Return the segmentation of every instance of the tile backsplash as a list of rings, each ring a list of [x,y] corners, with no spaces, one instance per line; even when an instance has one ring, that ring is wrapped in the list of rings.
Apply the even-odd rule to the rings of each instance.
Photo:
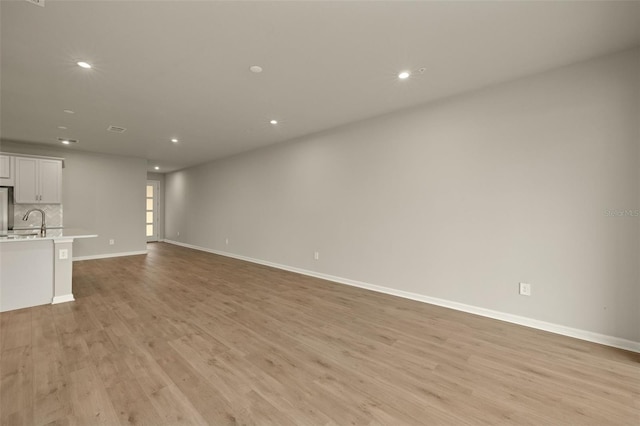
[[[46,224],[47,228],[59,227],[63,227],[63,208],[62,204],[14,204],[14,229],[30,227],[39,228],[41,223],[41,215],[36,212],[32,213],[27,221],[23,221],[22,219],[25,213],[30,209],[35,208],[43,210],[45,213]]]

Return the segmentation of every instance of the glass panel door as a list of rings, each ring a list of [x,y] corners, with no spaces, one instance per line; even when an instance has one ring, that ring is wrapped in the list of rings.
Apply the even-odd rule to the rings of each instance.
[[[158,241],[158,223],[159,189],[159,181],[147,181],[146,190],[146,233],[147,241]]]

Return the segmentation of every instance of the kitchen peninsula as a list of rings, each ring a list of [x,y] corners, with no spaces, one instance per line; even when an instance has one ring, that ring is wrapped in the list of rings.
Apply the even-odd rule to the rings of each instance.
[[[72,282],[72,265],[73,243],[75,239],[97,237],[97,235],[80,229],[47,229],[46,236],[41,236],[34,230],[26,230],[16,231],[0,238],[0,312],[47,304],[52,304],[73,301]]]

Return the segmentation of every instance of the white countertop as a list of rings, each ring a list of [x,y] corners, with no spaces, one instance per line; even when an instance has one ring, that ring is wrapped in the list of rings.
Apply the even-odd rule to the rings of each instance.
[[[82,229],[74,228],[67,228],[47,229],[46,236],[44,237],[40,237],[38,228],[27,229],[9,231],[9,236],[0,237],[0,243],[34,241],[67,239],[90,238],[98,237],[98,235]]]
[[[30,231],[35,230],[39,231],[39,226],[14,226],[13,231]],[[65,227],[56,225],[55,226],[51,226],[47,225],[46,228],[48,232],[48,230],[57,229],[62,229]]]

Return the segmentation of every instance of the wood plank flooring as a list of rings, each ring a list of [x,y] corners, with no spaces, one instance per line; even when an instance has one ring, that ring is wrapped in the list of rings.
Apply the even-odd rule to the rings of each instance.
[[[640,425],[640,355],[519,326],[162,243],[149,244],[149,255],[74,262],[74,302],[0,313],[0,425],[34,425],[340,425]]]

